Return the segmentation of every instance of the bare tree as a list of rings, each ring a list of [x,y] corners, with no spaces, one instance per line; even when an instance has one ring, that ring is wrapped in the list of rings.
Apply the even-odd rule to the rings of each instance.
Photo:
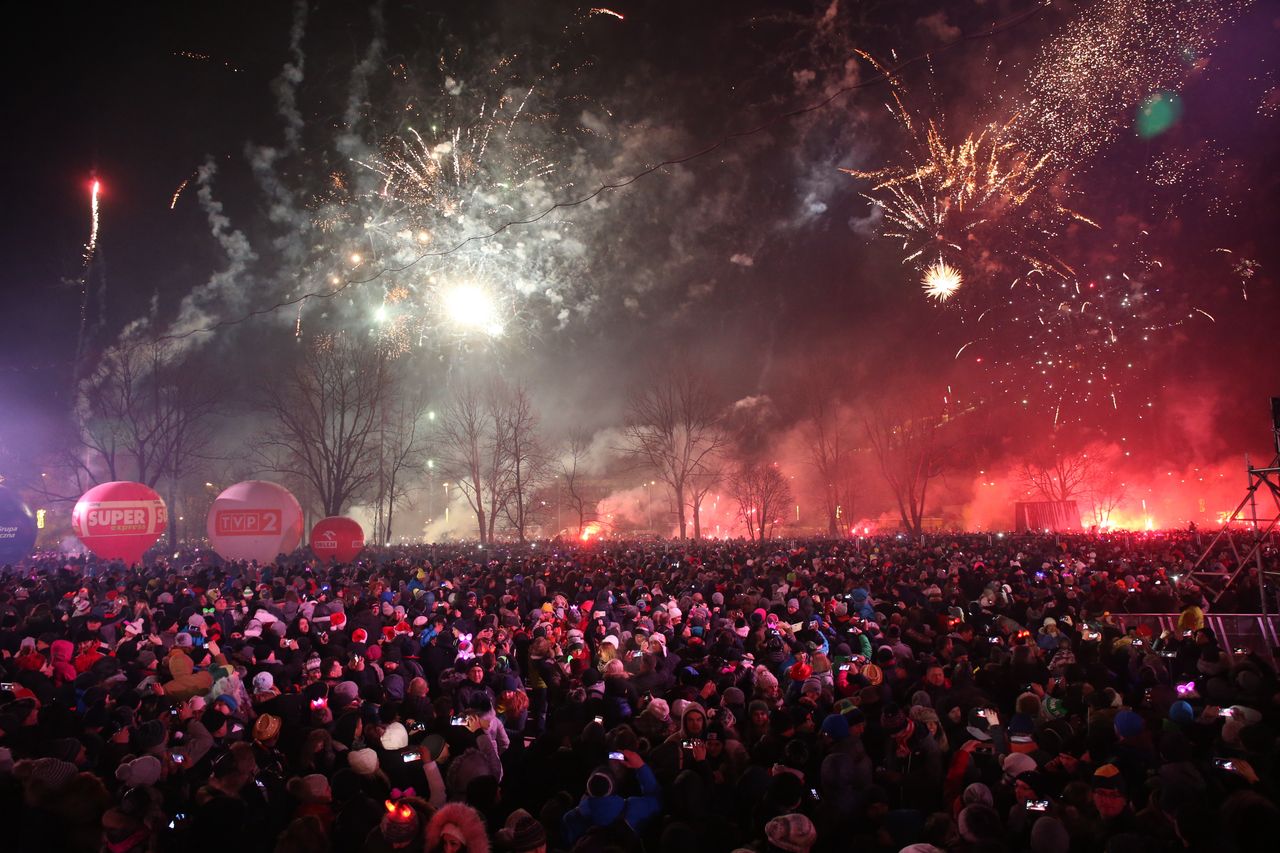
[[[383,406],[394,389],[388,360],[378,347],[345,335],[321,337],[279,383],[263,389],[257,405],[270,419],[254,449],[255,460],[266,469],[298,478],[313,487],[325,515],[339,515],[352,501],[368,493],[378,477]]]
[[[132,479],[157,489],[165,486],[172,508],[180,481],[205,462],[214,438],[213,419],[224,402],[223,387],[197,356],[172,342],[136,333],[106,350],[92,372],[79,383],[76,402],[76,446],[64,457],[72,485],[79,490],[106,480]],[[180,534],[177,514],[173,515],[169,528],[169,541],[176,542]]]
[[[1094,526],[1105,527],[1110,523],[1112,515],[1128,498],[1126,486],[1114,472],[1109,474],[1093,477],[1082,493],[1090,500]]]
[[[856,495],[856,447],[853,424],[838,396],[839,384],[834,375],[817,364],[809,364],[805,372],[805,379],[800,383],[797,406],[801,414],[801,432],[816,482],[823,498],[828,534],[835,537],[841,534],[844,518],[852,514]]]
[[[891,412],[882,408],[870,410],[863,420],[868,438],[878,460],[882,475],[894,496],[904,526],[915,535],[922,533],[929,484],[943,473],[948,452],[942,445],[940,431],[945,425],[945,417],[927,412],[922,405],[908,413]]]
[[[729,490],[738,505],[739,515],[747,529],[749,538],[763,542],[771,536],[774,526],[786,512],[793,499],[789,481],[781,472],[776,464],[768,464],[757,462],[744,462],[729,476]]]
[[[707,456],[694,470],[688,479],[689,508],[693,527],[693,539],[702,538],[701,517],[702,507],[707,497],[723,483],[725,467],[727,463],[721,451]]]
[[[429,434],[426,424],[427,398],[424,389],[385,401],[383,405],[379,430],[378,517],[379,524],[378,537],[384,542],[391,542],[395,509],[408,499],[413,476],[421,470],[429,442]]]
[[[559,466],[560,476],[563,480],[563,494],[577,520],[577,536],[581,536],[586,523],[589,507],[595,506],[588,499],[585,487],[585,465],[590,445],[590,438],[585,431],[577,430],[571,433],[562,453]]]
[[[504,437],[507,445],[504,459],[509,469],[505,478],[508,485],[503,513],[521,542],[525,542],[527,529],[537,512],[535,495],[549,478],[550,461],[539,431],[539,420],[526,387],[522,384],[505,390],[501,397],[501,416],[505,421]]]
[[[514,420],[521,420],[519,428],[526,431],[519,443],[528,452],[530,424],[513,416],[515,394],[503,382],[492,380],[482,387],[468,381],[457,386],[451,394],[439,420],[436,437],[442,474],[455,481],[476,516],[478,536],[482,544],[494,541],[498,521],[513,498],[514,468],[512,461]],[[526,502],[531,493],[525,492]]]
[[[1020,470],[1020,476],[1029,491],[1041,499],[1047,501],[1062,502],[1082,497],[1094,475],[1094,460],[1085,453],[1063,453],[1054,448],[1041,459],[1025,462]]]
[[[482,395],[475,385],[468,382],[454,388],[439,418],[436,439],[443,477],[454,480],[476,516],[478,535],[481,542],[485,542],[488,531],[485,492],[485,449],[489,440]]]
[[[723,409],[709,382],[696,371],[677,362],[633,392],[628,405],[625,452],[649,465],[672,492],[677,510],[681,538],[687,538],[689,509],[694,477],[705,470],[711,460],[728,446],[728,434],[723,424]]]

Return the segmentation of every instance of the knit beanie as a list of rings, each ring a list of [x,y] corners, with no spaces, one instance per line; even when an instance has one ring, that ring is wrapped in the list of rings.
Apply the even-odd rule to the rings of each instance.
[[[1049,816],[1041,816],[1032,827],[1030,842],[1032,853],[1068,853],[1071,845],[1070,836],[1064,824],[1057,818]]]
[[[369,747],[349,752],[348,764],[354,772],[362,776],[371,776],[378,770],[378,760],[376,752]]]
[[[586,789],[588,795],[594,798],[605,797],[612,795],[614,790],[614,781],[612,776],[602,771],[597,771],[592,773],[587,782]]]
[[[408,803],[401,802],[391,805],[383,815],[380,824],[380,831],[384,840],[392,845],[399,845],[411,841],[421,832],[421,820],[415,808]]]
[[[131,761],[122,763],[118,766],[115,774],[117,779],[127,788],[141,785],[152,786],[158,783],[162,769],[162,765],[158,758],[150,755],[145,755]]]
[[[765,833],[770,844],[789,853],[809,853],[817,839],[816,828],[810,819],[803,814],[791,813],[774,818],[766,824]]]
[[[547,836],[544,828],[533,816],[523,809],[518,809],[509,816],[502,830],[497,833],[497,839],[502,846],[513,853],[527,853],[545,846],[547,842]]]

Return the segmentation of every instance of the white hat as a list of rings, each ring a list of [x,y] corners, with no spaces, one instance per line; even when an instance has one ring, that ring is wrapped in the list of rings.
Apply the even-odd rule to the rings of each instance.
[[[272,691],[274,687],[274,680],[272,674],[266,670],[258,673],[253,677],[252,684],[255,692],[262,693],[266,693]]]

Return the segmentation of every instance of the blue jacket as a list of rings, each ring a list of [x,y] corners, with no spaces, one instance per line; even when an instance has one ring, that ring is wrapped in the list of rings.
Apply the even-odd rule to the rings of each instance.
[[[645,825],[660,814],[661,804],[659,797],[660,788],[652,770],[645,764],[634,771],[641,790],[641,795],[624,798],[616,794],[603,797],[584,796],[577,807],[564,815],[563,822],[566,843],[570,846],[593,828],[608,826],[621,819],[638,832],[642,831]]]

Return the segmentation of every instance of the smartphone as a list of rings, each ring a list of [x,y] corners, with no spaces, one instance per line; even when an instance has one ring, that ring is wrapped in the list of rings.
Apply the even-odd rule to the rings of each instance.
[[[414,723],[408,727],[407,731],[410,733],[418,733],[426,730],[426,723],[421,721]]]
[[[407,764],[416,762],[422,760],[422,754],[417,751],[410,751],[402,753],[402,763]]]
[[[172,707],[174,708],[170,708],[169,712],[171,716],[178,716],[180,712],[177,707]]]
[[[980,708],[977,712],[978,716],[986,720],[989,716],[989,709],[984,708]]]
[[[1165,650],[1160,652],[1160,655],[1163,657],[1172,659],[1177,657],[1179,653],[1175,650]]]
[[[852,670],[852,665],[848,663],[844,663],[839,666],[839,670],[847,672]]]
[[[1230,771],[1234,771],[1236,768],[1234,763],[1231,759],[1217,758],[1213,758],[1213,765],[1218,768]]]
[[[616,751],[614,752],[610,752],[608,755],[609,760],[621,761],[625,760],[624,752]]]
[[[989,638],[989,643],[993,644],[997,644],[1001,642],[999,637],[994,637],[994,636]]]
[[[819,794],[818,789],[810,787],[810,794],[814,800],[819,800],[821,799]]]
[[[643,657],[644,651],[636,650],[631,653],[630,657],[633,659],[637,659]]]
[[[688,749],[692,749],[700,743],[696,740],[686,739],[682,741],[682,748]]]
[[[1139,639],[1135,639],[1131,641],[1132,646],[1139,648],[1143,647],[1145,644],[1143,640]]]
[[[10,682],[2,682],[0,685],[0,690],[11,692],[16,692],[17,687],[16,683]]]
[[[594,723],[598,725],[603,725],[604,720],[605,719],[601,716],[596,715],[593,719]]]
[[[1232,651],[1238,656],[1245,656],[1249,654],[1249,650],[1243,647],[1235,647]]]
[[[173,819],[169,822],[168,827],[170,829],[176,829],[176,824],[181,821],[185,820],[187,816],[183,811],[175,814]]]
[[[452,726],[467,726],[467,718],[464,716],[453,716],[450,721]]]
[[[243,731],[243,725],[237,723],[232,725],[231,732],[237,733]]]
[[[185,764],[185,755],[178,753],[172,753],[172,759],[175,764]]]
[[[1234,716],[1234,711],[1230,708],[1221,708],[1219,711],[1218,716],[1222,718],[1230,718]]]
[[[1047,811],[1050,805],[1050,801],[1046,800],[1029,800],[1025,802],[1025,807],[1027,811],[1038,812],[1043,812]]]

